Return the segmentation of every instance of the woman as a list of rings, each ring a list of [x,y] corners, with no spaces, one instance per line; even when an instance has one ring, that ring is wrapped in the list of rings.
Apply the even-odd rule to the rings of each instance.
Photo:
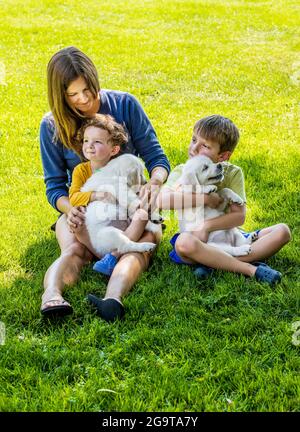
[[[42,119],[40,130],[40,144],[47,198],[50,204],[61,213],[55,228],[56,236],[61,249],[61,255],[48,269],[45,276],[41,311],[44,316],[62,316],[73,312],[69,303],[64,300],[62,295],[65,284],[72,284],[77,281],[81,268],[94,257],[89,249],[75,239],[74,230],[83,224],[85,216],[84,207],[71,207],[68,196],[68,187],[74,167],[81,162],[81,146],[76,139],[77,132],[85,118],[91,117],[97,113],[109,114],[126,129],[129,139],[126,151],[139,156],[143,159],[151,179],[142,189],[140,195],[144,204],[154,205],[160,188],[168,176],[170,165],[157,139],[154,129],[139,103],[132,95],[123,92],[100,89],[97,72],[93,63],[85,54],[75,47],[67,47],[56,53],[51,59],[48,65],[48,96],[51,112]],[[97,309],[99,315],[108,322],[124,316],[124,308],[121,301],[123,295],[127,294],[142,272],[147,269],[150,257],[149,253],[131,253],[122,256],[114,270],[107,286],[105,297],[101,300],[92,295],[88,296],[89,300]],[[159,243],[160,238],[154,238],[153,234],[146,232],[139,241]]]

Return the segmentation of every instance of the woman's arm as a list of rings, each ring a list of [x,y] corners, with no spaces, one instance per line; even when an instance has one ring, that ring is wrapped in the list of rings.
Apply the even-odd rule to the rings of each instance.
[[[61,211],[57,205],[57,200],[61,197],[68,197],[68,186],[67,188],[68,179],[67,170],[62,147],[59,143],[54,143],[54,130],[55,132],[53,121],[50,114],[47,114],[43,119],[40,126],[40,149],[44,175],[44,180],[46,187],[46,194],[48,201],[56,210]]]
[[[163,150],[159,142],[154,129],[149,119],[137,99],[132,95],[128,94],[126,103],[127,107],[127,126],[132,139],[132,143],[138,154],[144,161],[149,174],[152,174],[156,167],[163,167],[169,174],[170,170],[170,165],[168,159]]]

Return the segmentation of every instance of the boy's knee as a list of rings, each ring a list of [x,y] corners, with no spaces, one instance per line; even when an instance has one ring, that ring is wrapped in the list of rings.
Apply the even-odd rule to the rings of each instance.
[[[187,233],[183,233],[182,235],[181,233],[177,240],[175,246],[176,251],[181,255],[186,256],[188,256],[195,251],[197,245],[196,244],[196,239],[192,235]]]
[[[147,221],[149,219],[147,211],[141,208],[140,208],[138,209],[137,209],[133,217],[133,220],[138,220]]]
[[[287,224],[281,223],[280,225],[279,223],[278,229],[280,233],[281,237],[283,243],[288,243],[291,239],[291,232],[289,226]]]

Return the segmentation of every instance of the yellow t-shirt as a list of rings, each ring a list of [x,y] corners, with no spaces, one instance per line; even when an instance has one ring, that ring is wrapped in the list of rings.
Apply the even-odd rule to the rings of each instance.
[[[91,165],[90,161],[81,163],[74,168],[72,176],[72,181],[71,186],[69,190],[69,196],[70,202],[72,206],[85,206],[89,203],[92,192],[81,192],[80,190],[88,178],[92,176],[92,172]]]
[[[216,184],[218,191],[224,188],[228,188],[240,196],[246,204],[246,198],[244,181],[244,177],[241,168],[228,162],[221,162],[223,166],[224,170],[224,178],[222,182]],[[184,164],[180,164],[174,168],[169,176],[167,181],[163,187],[176,191],[176,184],[182,173],[183,168]]]

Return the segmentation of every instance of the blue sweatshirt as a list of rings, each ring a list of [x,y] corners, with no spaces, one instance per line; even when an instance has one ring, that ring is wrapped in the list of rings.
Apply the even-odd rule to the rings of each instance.
[[[131,153],[142,158],[145,163],[147,169],[150,175],[154,168],[159,166],[163,167],[170,173],[170,164],[162,148],[159,143],[155,132],[148,118],[140,104],[135,97],[128,93],[102,89],[100,92],[100,106],[99,113],[104,114],[110,114],[118,123],[122,124],[128,134],[129,140],[125,150],[126,153]],[[44,179],[46,186],[46,193],[49,203],[57,210],[56,202],[62,196],[68,196],[73,170],[75,166],[82,162],[77,154],[63,146],[61,142],[54,140],[55,126],[52,114],[48,113],[43,117],[40,127],[40,148],[44,174]]]

